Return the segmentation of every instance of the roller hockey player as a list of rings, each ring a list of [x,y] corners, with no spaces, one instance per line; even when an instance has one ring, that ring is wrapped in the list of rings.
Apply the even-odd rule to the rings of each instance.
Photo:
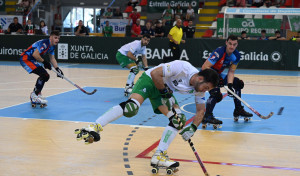
[[[205,62],[202,66],[202,70],[209,68],[211,68],[218,72],[220,78],[218,87],[209,91],[210,96],[206,103],[206,111],[203,122],[203,128],[206,128],[206,124],[213,124],[214,129],[218,128],[223,122],[215,118],[213,114],[213,110],[216,104],[221,101],[223,97],[220,91],[220,87],[227,85],[229,89],[236,93],[241,98],[241,91],[244,87],[244,82],[238,78],[234,77],[234,73],[240,60],[240,54],[236,48],[238,45],[238,39],[235,35],[230,35],[226,41],[226,46],[223,46],[216,49]],[[248,120],[254,115],[245,111],[243,106],[241,105],[241,101],[237,100],[228,90],[228,95],[234,99],[235,109],[233,113],[234,121],[241,116]],[[222,73],[226,67],[230,67],[227,74]]]
[[[127,44],[123,45],[118,51],[116,55],[116,58],[118,62],[123,68],[125,67],[129,69],[130,71],[124,91],[124,95],[127,96],[131,94],[134,85],[134,81],[135,77],[139,72],[139,64],[140,60],[137,57],[138,54],[141,54],[142,56],[143,67],[145,71],[148,70],[148,65],[147,60],[145,56],[146,52],[146,45],[148,45],[150,41],[150,35],[148,34],[144,34],[141,40],[136,40]]]
[[[177,60],[172,62],[159,65],[144,72],[135,85],[128,100],[112,108],[97,119],[95,124],[90,125],[89,127],[75,130],[78,139],[84,139],[86,144],[88,144],[101,139],[99,134],[107,124],[123,116],[130,118],[134,116],[138,113],[139,108],[146,99],[149,97],[154,113],[159,114],[164,114],[169,119],[169,123],[163,133],[157,149],[151,160],[150,164],[153,168],[152,172],[157,172],[159,168],[163,167],[169,172],[173,172],[174,168],[179,166],[178,162],[170,160],[167,154],[167,149],[176,136],[179,131],[185,141],[186,140],[190,139],[194,134],[201,122],[205,111],[205,91],[209,91],[218,85],[219,76],[213,69],[207,69],[200,72],[188,62],[179,60]],[[186,121],[186,117],[181,111],[175,97],[173,95],[173,91],[174,91],[184,94],[191,94],[195,95],[196,115],[192,124],[183,128]]]
[[[60,38],[60,35],[58,31],[52,31],[50,35],[49,39],[46,39],[40,40],[31,45],[29,48],[22,53],[20,59],[20,63],[25,70],[30,74],[33,73],[39,76],[36,83],[35,87],[33,91],[30,95],[30,99],[32,107],[36,107],[37,104],[39,104],[41,108],[47,106],[47,101],[41,94],[41,92],[43,88],[45,83],[49,80],[50,76],[49,75],[45,69],[47,69],[52,70],[51,65],[48,61],[44,60],[41,56],[47,53],[49,54],[50,61],[56,70],[63,75],[63,73],[59,67],[55,58],[55,47],[58,43]],[[41,63],[43,63],[44,69],[41,64]],[[59,75],[56,76],[60,77]]]

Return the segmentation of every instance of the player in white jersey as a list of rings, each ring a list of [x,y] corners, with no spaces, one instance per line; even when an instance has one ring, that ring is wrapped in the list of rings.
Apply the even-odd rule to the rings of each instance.
[[[146,53],[146,45],[148,45],[150,41],[150,35],[148,34],[144,34],[141,40],[136,40],[127,44],[123,45],[118,51],[116,55],[116,58],[118,62],[123,68],[125,67],[131,70],[128,76],[124,92],[125,96],[129,95],[132,91],[134,85],[134,81],[135,77],[139,72],[139,64],[140,60],[137,57],[138,54],[142,55],[143,69],[146,71],[148,68],[147,58],[145,57]]]
[[[138,112],[139,108],[148,97],[152,105],[153,111],[157,114],[164,114],[169,119],[169,123],[165,129],[157,149],[151,160],[151,166],[156,167],[165,167],[170,168],[178,167],[179,163],[169,159],[166,152],[169,146],[176,136],[179,130],[183,130],[180,133],[185,141],[192,137],[200,124],[203,118],[205,111],[205,100],[204,93],[214,88],[218,85],[219,78],[218,73],[211,69],[207,69],[200,72],[188,62],[179,60],[173,61],[173,62],[161,64],[144,72],[135,85],[129,99],[113,107],[97,119],[95,123],[84,128],[75,130],[78,139],[85,139],[86,144],[92,143],[100,140],[100,133],[107,124],[123,116],[128,117],[134,117]],[[173,92],[178,92],[184,94],[195,94],[196,114],[192,124],[182,129],[186,121],[185,115],[181,111],[177,101],[173,95]]]

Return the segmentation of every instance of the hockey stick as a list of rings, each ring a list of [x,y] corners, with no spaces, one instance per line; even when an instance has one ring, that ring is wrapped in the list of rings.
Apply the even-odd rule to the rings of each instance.
[[[202,169],[204,174],[206,175],[204,176],[209,176],[209,175],[205,167],[198,154],[198,153],[194,147],[194,145],[192,141],[190,140],[192,139],[188,139],[188,142],[194,153],[198,161],[198,162]],[[175,118],[176,116],[178,123],[179,121],[179,125],[181,128],[182,129],[184,125],[183,124],[175,111],[175,110],[172,109],[172,110],[175,114]]]
[[[84,93],[88,95],[90,95],[94,94],[97,90],[98,89],[94,89],[92,92],[88,92],[83,89],[76,84],[74,83],[63,75],[55,70],[55,69],[52,68],[51,70],[60,76],[74,86],[79,89]]]
[[[274,113],[272,112],[269,113],[269,115],[265,116],[262,115],[253,108],[246,102],[243,100],[236,94],[232,91],[226,86],[224,86],[225,89],[230,92],[233,96],[239,100],[244,104],[253,112],[258,116],[263,119],[267,119],[271,117]]]
[[[209,175],[205,167],[198,154],[196,150],[193,145],[194,145],[192,141],[191,140],[190,138],[188,141],[188,142],[194,153],[198,161],[198,162],[200,165],[205,175],[205,176],[209,176]]]

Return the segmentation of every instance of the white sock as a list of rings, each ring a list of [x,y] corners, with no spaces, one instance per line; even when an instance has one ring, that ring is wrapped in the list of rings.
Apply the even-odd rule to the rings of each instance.
[[[176,136],[178,132],[178,130],[168,125],[165,129],[163,133],[159,144],[156,151],[166,151],[171,143],[174,139]]]
[[[116,105],[118,106],[115,106],[110,109],[102,115],[96,120],[96,123],[102,124],[100,125],[103,127],[109,123],[123,116],[123,110],[121,106],[120,105]]]
[[[136,75],[132,72],[130,72],[128,76],[127,83],[127,84],[131,85],[135,82],[134,81]],[[135,68],[133,67],[129,69]]]

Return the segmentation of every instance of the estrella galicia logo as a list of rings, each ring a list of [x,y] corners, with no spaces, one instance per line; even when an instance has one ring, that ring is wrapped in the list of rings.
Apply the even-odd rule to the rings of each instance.
[[[271,55],[271,59],[273,62],[277,62],[281,61],[282,56],[280,52],[276,51],[274,51]]]

